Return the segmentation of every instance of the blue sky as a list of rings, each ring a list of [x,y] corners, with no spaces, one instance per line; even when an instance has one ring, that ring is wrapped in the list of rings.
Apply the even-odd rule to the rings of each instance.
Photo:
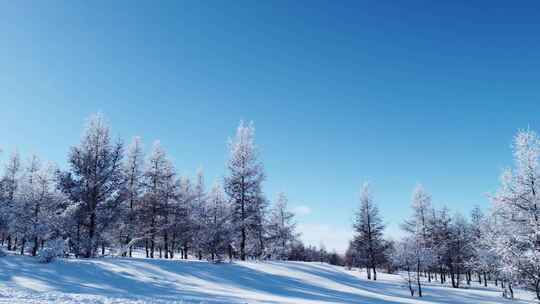
[[[501,169],[512,164],[510,148],[512,136],[520,127],[539,130],[540,98],[540,5],[520,1],[521,6],[491,1],[454,1],[450,3],[377,1],[267,1],[165,1],[161,2],[83,1],[1,1],[0,16],[0,145],[7,152],[17,148],[26,156],[33,152],[64,167],[68,148],[78,142],[85,117],[101,110],[112,124],[114,134],[128,141],[134,135],[142,136],[147,147],[158,138],[171,155],[180,173],[192,176],[198,167],[204,168],[209,183],[223,178],[227,138],[233,135],[240,119],[255,121],[258,144],[266,171],[265,191],[272,200],[280,190],[287,193],[292,207],[304,210],[298,220],[306,241],[342,250],[350,236],[352,212],[357,207],[360,184],[369,179],[390,235],[399,235],[399,224],[408,214],[413,186],[420,181],[432,194],[435,204],[466,213],[476,204],[488,207],[486,194],[496,189]]]

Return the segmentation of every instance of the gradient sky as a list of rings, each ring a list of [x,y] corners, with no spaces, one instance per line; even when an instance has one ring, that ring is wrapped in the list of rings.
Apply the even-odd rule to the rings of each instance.
[[[510,146],[513,134],[521,128],[540,130],[540,6],[538,2],[482,1],[447,1],[436,4],[432,1],[209,1],[0,1],[0,146],[5,150],[2,160],[16,147],[27,158],[32,152],[65,167],[68,148],[78,142],[83,122],[90,114],[101,110],[112,124],[113,133],[128,142],[133,135],[142,135],[147,148],[158,138],[170,154],[181,174],[193,175],[198,167],[203,167],[209,184],[223,178],[227,156],[226,143],[241,119],[255,121],[256,139],[266,171],[265,191],[272,200],[280,190],[287,193],[306,241],[343,251],[351,234],[352,214],[357,205],[361,182],[370,180],[390,237],[399,235],[399,223],[409,214],[410,194],[418,181],[432,194],[435,206],[445,205],[467,214],[474,204],[488,207],[487,193],[495,191],[501,169],[512,164]]]

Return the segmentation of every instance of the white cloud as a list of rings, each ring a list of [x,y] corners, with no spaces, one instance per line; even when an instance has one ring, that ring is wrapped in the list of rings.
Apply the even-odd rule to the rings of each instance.
[[[296,227],[301,234],[302,241],[307,245],[313,245],[319,247],[322,243],[328,251],[336,250],[339,253],[345,253],[352,233],[349,229],[334,227],[324,224],[300,224]]]
[[[297,215],[302,216],[310,214],[312,211],[313,210],[309,207],[305,205],[301,205],[294,208],[293,207],[293,212]]]

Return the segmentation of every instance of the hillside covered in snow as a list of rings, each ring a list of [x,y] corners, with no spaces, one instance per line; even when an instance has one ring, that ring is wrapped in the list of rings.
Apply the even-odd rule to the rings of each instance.
[[[465,304],[488,303],[534,303],[528,293],[519,292],[513,301],[501,298],[501,291],[493,287],[486,288],[478,285],[456,289],[436,284],[425,284],[423,298],[411,298],[401,276],[381,274],[378,281],[367,281],[359,271],[349,271],[341,267],[318,263],[292,262],[240,262],[216,264],[196,261],[166,260],[155,260],[139,258],[99,258],[86,260],[64,259],[57,260],[50,264],[38,264],[35,258],[9,255],[0,259],[0,303],[138,303],[311,303],[367,303],[378,304],[401,303],[461,303]]]

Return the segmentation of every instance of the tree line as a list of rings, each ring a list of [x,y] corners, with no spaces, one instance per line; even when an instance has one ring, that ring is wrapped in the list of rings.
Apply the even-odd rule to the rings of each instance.
[[[540,301],[540,139],[533,130],[519,131],[513,142],[514,167],[503,172],[499,188],[494,194],[489,195],[492,205],[484,211],[476,205],[468,217],[452,212],[447,208],[435,208],[432,204],[432,197],[420,184],[414,189],[411,202],[412,216],[403,222],[401,226],[405,236],[398,240],[386,239],[383,233],[385,226],[375,203],[369,184],[364,184],[361,191],[359,208],[355,215],[353,228],[354,236],[345,255],[345,263],[349,268],[358,267],[365,270],[368,279],[377,280],[377,269],[385,269],[389,272],[398,271],[403,275],[412,296],[416,294],[422,297],[422,281],[435,281],[457,288],[475,281],[487,287],[489,283],[502,288],[504,296],[513,298],[515,286],[533,291]]]
[[[47,251],[47,246],[63,246],[61,253],[83,258],[112,254],[132,257],[134,250],[139,249],[149,258],[188,258],[188,256],[210,260],[262,258],[303,260],[328,260],[333,256],[320,248],[302,245],[295,227],[294,214],[288,209],[288,199],[284,193],[279,194],[276,201],[271,205],[263,192],[264,171],[255,143],[254,125],[241,122],[229,144],[229,157],[226,174],[221,183],[216,183],[207,189],[202,171],[198,172],[194,180],[179,175],[169,157],[157,140],[145,155],[141,138],[135,136],[127,147],[119,140],[111,139],[110,128],[101,114],[95,114],[88,120],[80,142],[71,148],[67,160],[70,168],[63,170],[52,164],[42,162],[36,155],[24,163],[16,151],[6,160],[0,183],[0,242],[6,249],[34,256]]]
[[[121,141],[111,139],[109,126],[99,113],[88,120],[80,142],[71,148],[67,158],[69,168],[64,170],[33,156],[24,162],[16,151],[5,162],[0,181],[0,244],[9,250],[32,255],[50,252],[82,258],[109,255],[132,256],[135,249],[149,258],[194,258],[218,261],[225,259],[268,259],[316,261],[365,269],[367,278],[376,280],[378,270],[403,274],[412,295],[422,296],[422,281],[437,282],[457,288],[475,281],[484,285],[493,284],[502,288],[506,297],[513,297],[515,287],[530,289],[540,298],[540,139],[533,130],[519,131],[513,142],[514,167],[503,172],[498,190],[489,196],[491,207],[484,210],[476,206],[468,217],[432,205],[432,197],[420,184],[414,189],[411,201],[412,215],[401,224],[405,236],[397,240],[384,237],[385,226],[369,184],[362,185],[359,205],[353,224],[354,235],[344,256],[327,252],[323,247],[305,246],[299,239],[293,213],[289,210],[287,196],[281,192],[271,205],[263,191],[264,171],[255,143],[254,125],[241,123],[229,145],[229,156],[223,181],[206,187],[203,171],[199,171],[194,179],[179,175],[169,157],[157,140],[146,154],[141,139],[136,136],[126,148]],[[62,246],[62,250],[52,250],[51,247]]]

